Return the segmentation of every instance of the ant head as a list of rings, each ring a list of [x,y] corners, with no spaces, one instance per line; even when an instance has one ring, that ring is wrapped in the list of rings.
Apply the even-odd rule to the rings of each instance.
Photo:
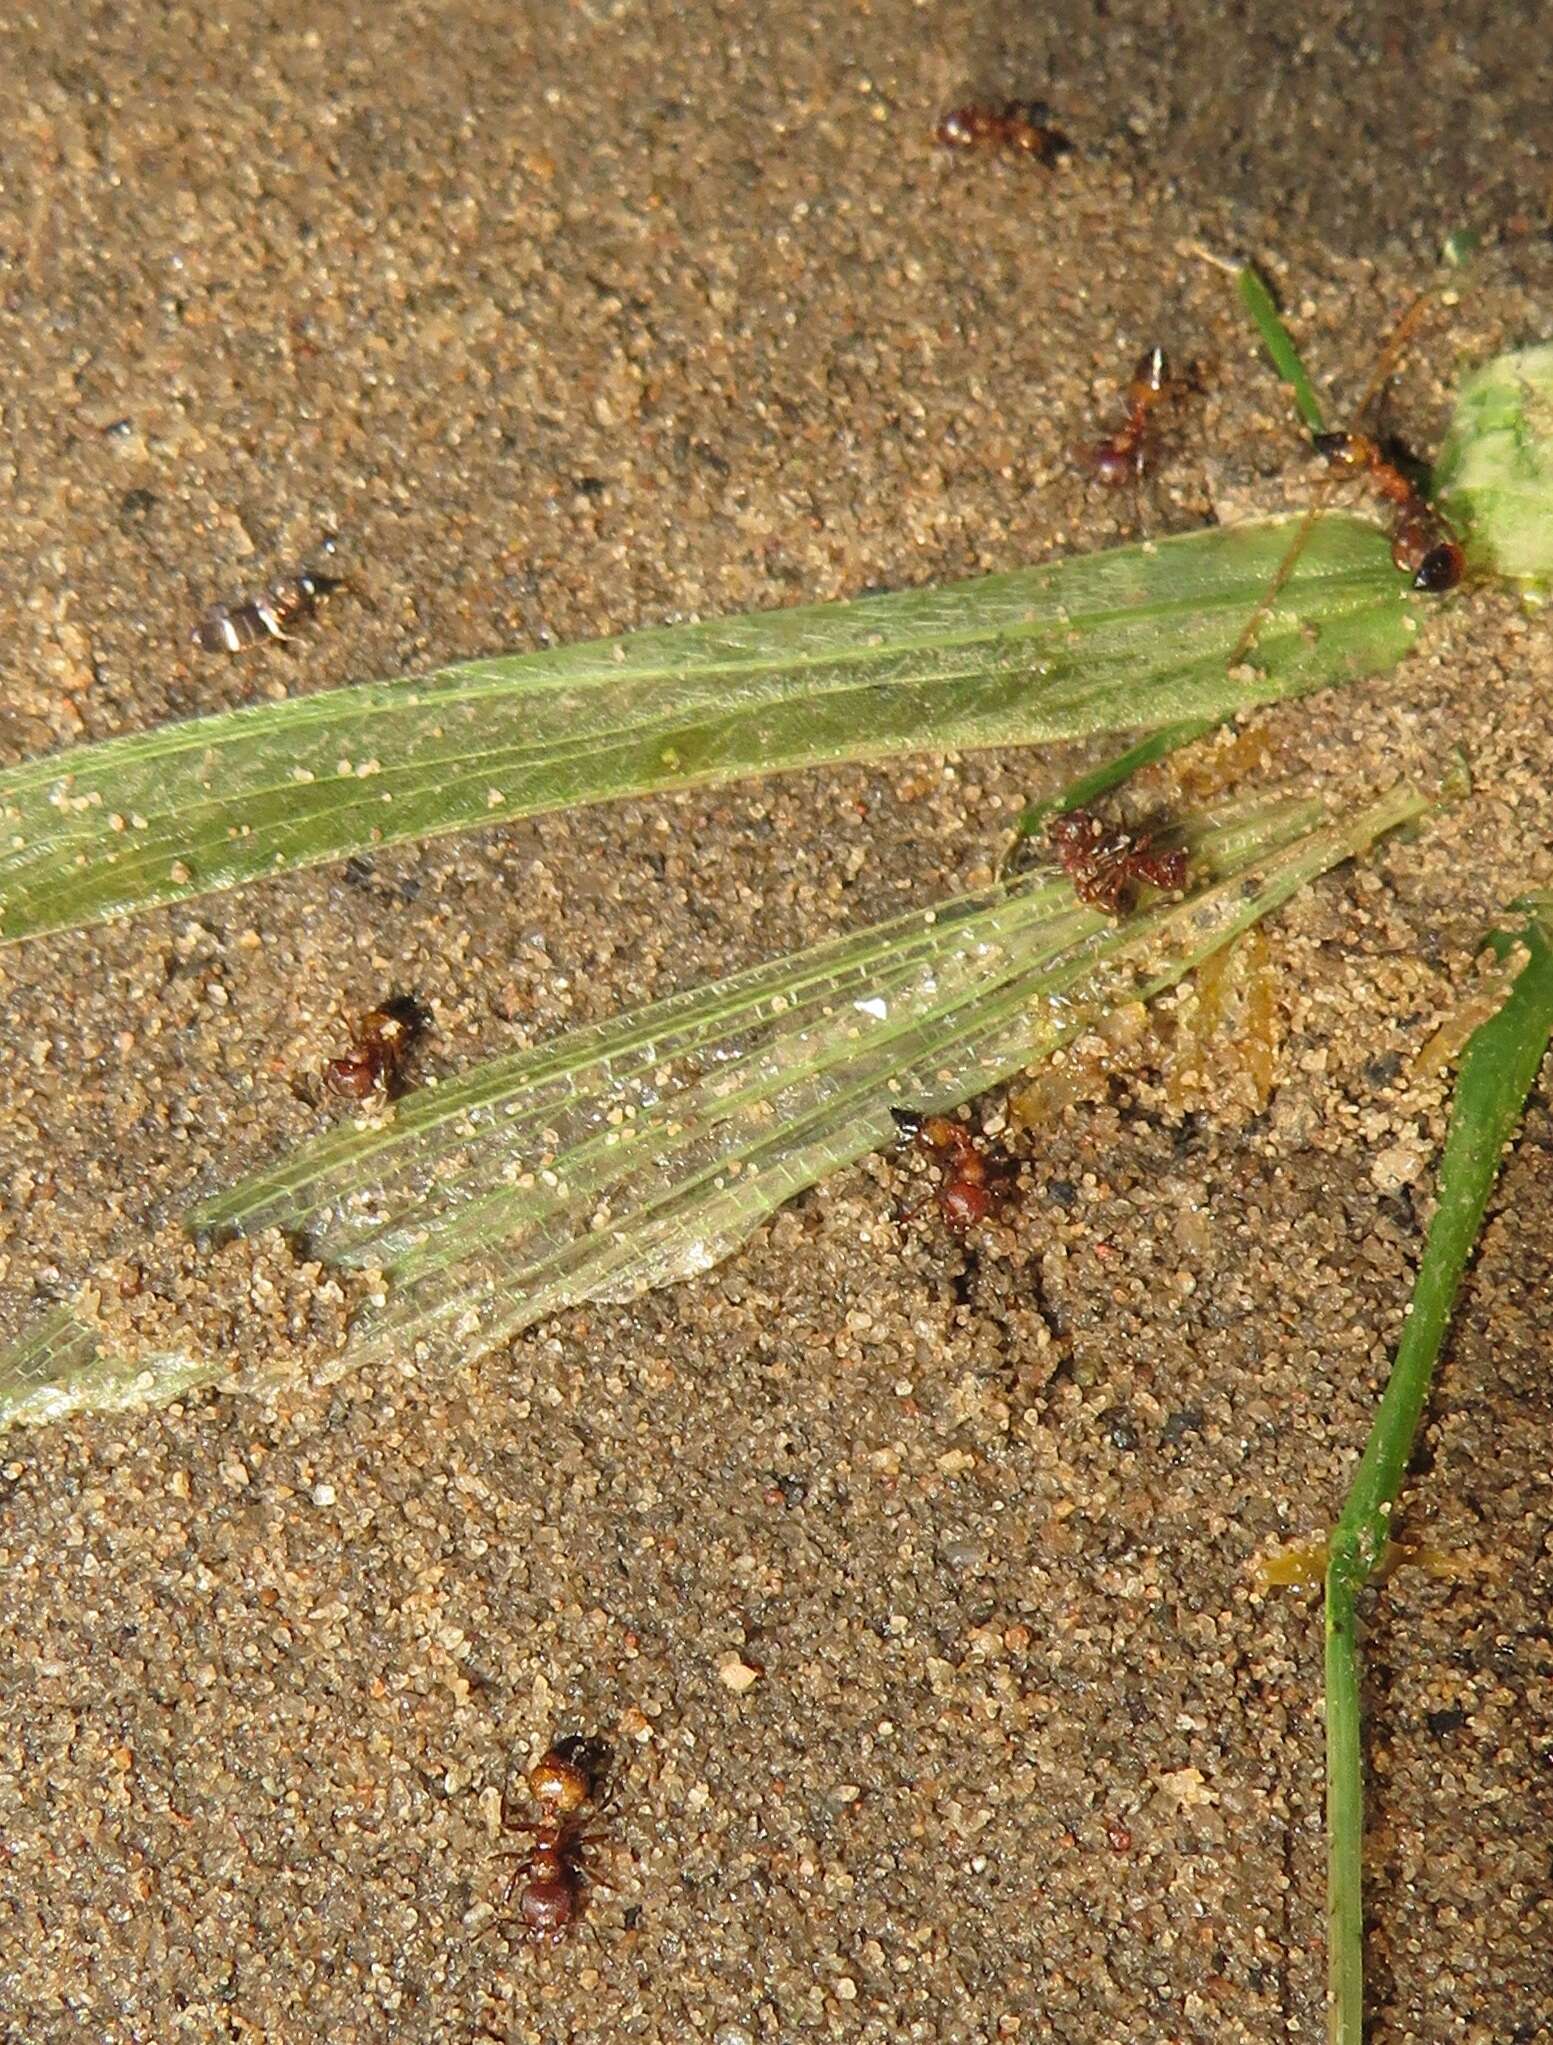
[[[600,1736],[573,1734],[564,1736],[553,1743],[551,1752],[585,1773],[596,1790],[603,1779],[611,1770],[614,1758],[609,1743]]]
[[[1315,433],[1310,438],[1315,453],[1334,468],[1355,468],[1362,465],[1362,437],[1345,430]]]
[[[1081,807],[1058,813],[1049,819],[1046,826],[1048,841],[1057,847],[1086,847],[1094,843],[1103,835],[1104,827],[1099,819],[1088,810]]]
[[[588,1800],[592,1787],[591,1775],[573,1759],[566,1756],[557,1748],[551,1747],[528,1772],[529,1789],[537,1801],[569,1817]]]
[[[382,1003],[377,1012],[389,1021],[398,1025],[408,1039],[413,1040],[429,1028],[432,1018],[429,1010],[416,996],[408,994],[395,994]]]

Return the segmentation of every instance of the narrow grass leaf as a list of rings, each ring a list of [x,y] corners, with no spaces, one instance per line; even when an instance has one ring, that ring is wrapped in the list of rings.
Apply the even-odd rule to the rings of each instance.
[[[1303,423],[1313,436],[1324,431],[1323,413],[1299,351],[1282,319],[1270,290],[1256,268],[1248,265],[1236,272],[1236,288],[1281,379],[1288,387]]]
[[[309,1259],[382,1276],[382,1291],[358,1318],[339,1369],[406,1361],[437,1367],[472,1358],[549,1314],[587,1300],[620,1300],[709,1269],[791,1196],[893,1138],[892,1103],[928,1111],[949,1107],[1031,1066],[1116,1004],[1150,999],[1328,867],[1431,806],[1405,787],[1352,816],[1326,821],[1317,801],[1295,800],[1182,824],[1199,884],[1185,899],[1157,899],[1116,923],[1081,905],[1054,873],[1029,874],[827,943],[417,1091],[380,1120],[352,1121],[195,1209],[188,1225],[203,1238],[284,1227]],[[223,1378],[229,1365],[179,1354],[115,1362],[63,1311],[0,1359],[0,1420],[54,1418],[74,1406],[138,1402]]]
[[[1426,1239],[1403,1336],[1350,1492],[1328,1546],[1325,1606],[1327,1805],[1329,1872],[1329,2034],[1335,2045],[1362,2045],[1364,1992],[1362,1875],[1363,1789],[1356,1604],[1396,1529],[1396,1508],[1439,1355],[1500,1165],[1553,1036],[1553,915],[1545,903],[1533,903],[1529,922],[1514,932],[1496,932],[1490,942],[1500,959],[1523,951],[1526,959],[1503,1005],[1475,1031],[1464,1051],[1439,1173],[1439,1199]]]
[[[1063,741],[1179,724],[1388,669],[1408,650],[1412,626],[1382,537],[1367,523],[1339,514],[1321,520],[1259,643],[1260,673],[1229,678],[1224,661],[1287,546],[1285,524],[1215,530],[935,589],[674,627],[573,647],[478,661],[415,678],[268,703],[94,744],[0,771],[0,942],[89,923],[388,845],[574,805],[843,760],[867,760],[917,750]]]
[[[96,1333],[76,1318],[69,1305],[60,1305],[37,1319],[12,1345],[0,1351],[0,1428],[13,1423],[44,1424],[76,1413],[126,1411],[164,1403],[214,1382],[222,1372],[213,1359],[180,1353],[125,1360],[101,1348]]]

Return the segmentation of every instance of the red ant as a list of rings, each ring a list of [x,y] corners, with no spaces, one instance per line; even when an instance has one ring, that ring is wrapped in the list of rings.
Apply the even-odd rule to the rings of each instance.
[[[350,1099],[363,1100],[380,1088],[386,1098],[393,1100],[402,1089],[403,1065],[428,1024],[425,1012],[413,997],[398,995],[360,1019],[350,1052],[326,1062],[322,1076],[329,1089]]]
[[[1379,495],[1396,507],[1392,529],[1392,558],[1395,566],[1410,577],[1412,588],[1425,594],[1445,593],[1459,584],[1465,571],[1465,552],[1454,528],[1372,438],[1348,430],[1312,436],[1316,452],[1340,473],[1366,474]]]
[[[1196,374],[1173,376],[1165,350],[1155,347],[1145,352],[1135,365],[1126,390],[1127,415],[1116,431],[1086,449],[1084,460],[1097,482],[1110,489],[1141,480],[1150,466],[1155,452],[1154,415],[1162,406],[1199,387]]]
[[[1076,461],[1100,486],[1113,491],[1131,483],[1136,490],[1155,465],[1160,446],[1159,417],[1161,410],[1204,388],[1200,366],[1191,363],[1184,371],[1174,371],[1164,350],[1156,346],[1146,351],[1136,362],[1126,385],[1126,412],[1119,425],[1109,434],[1076,450]]]
[[[1333,484],[1342,475],[1365,476],[1380,497],[1394,507],[1391,534],[1393,563],[1420,593],[1442,594],[1458,586],[1465,572],[1465,553],[1456,530],[1376,440],[1356,428],[1391,375],[1400,352],[1414,332],[1428,304],[1430,294],[1421,292],[1398,320],[1356,412],[1354,429],[1312,434],[1312,445],[1333,471]],[[1262,623],[1292,573],[1315,520],[1330,494],[1330,482],[1310,505],[1272,581],[1232,651],[1228,665],[1233,669],[1246,659]]]
[[[1079,900],[1117,916],[1128,904],[1134,887],[1140,880],[1167,892],[1184,887],[1188,870],[1187,853],[1179,847],[1161,851],[1150,831],[1135,832],[1119,826],[1107,826],[1090,811],[1077,807],[1049,820],[1047,837]]]
[[[986,1220],[1010,1194],[1014,1166],[1009,1159],[985,1152],[965,1125],[948,1116],[932,1115],[892,1107],[889,1111],[903,1142],[912,1142],[927,1152],[940,1166],[944,1176],[935,1196],[946,1225],[957,1235]],[[900,1218],[909,1219],[915,1208]]]
[[[976,102],[950,111],[939,123],[934,137],[941,146],[962,150],[992,148],[1033,156],[1048,170],[1073,149],[1067,137],[1049,125],[1049,108],[1041,101],[1009,101],[998,107]]]
[[[587,1743],[569,1740],[550,1747],[527,1772],[526,1785],[541,1811],[538,1819],[510,1820],[504,1791],[501,1812],[502,1830],[532,1833],[532,1843],[509,1856],[519,1861],[507,1890],[508,1903],[521,1883],[516,1915],[529,1939],[538,1944],[558,1945],[568,1934],[582,1911],[581,1883],[607,1887],[583,1865],[587,1849],[605,1842],[604,1833],[585,1831],[578,1813],[594,1795],[594,1774],[586,1759]]]

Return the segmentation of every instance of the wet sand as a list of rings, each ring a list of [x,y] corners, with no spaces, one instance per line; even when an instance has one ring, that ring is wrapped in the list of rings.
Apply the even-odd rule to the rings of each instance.
[[[1473,800],[1320,884],[1268,926],[1279,1048],[1265,1111],[1225,1082],[1186,1112],[1149,1046],[1043,1128],[1013,1137],[1023,1196],[973,1248],[895,1212],[916,1186],[907,1160],[876,1158],[798,1202],[717,1273],[632,1307],[570,1313],[449,1379],[401,1374],[11,1436],[0,1450],[0,2035],[19,2040],[790,2040],[1311,2041],[1323,2037],[1320,1626],[1312,1596],[1257,1590],[1253,1558],[1329,1522],[1368,1426],[1420,1245],[1446,1094],[1412,1060],[1469,988],[1478,936],[1510,897],[1553,880],[1549,635],[1501,592],[1473,591],[1433,615],[1419,655],[1383,681],[1271,713],[1150,783],[1163,802],[1227,775],[1369,786],[1469,752]],[[1362,389],[1386,325],[1463,219],[1502,236],[1397,380],[1389,421],[1417,448],[1435,444],[1459,369],[1548,333],[1547,113],[1535,24],[1416,8],[1364,42],[1320,9],[1229,42],[1188,19],[1168,52],[1139,7],[1001,24],[973,9],[343,9],[127,10],[9,27],[2,342],[6,757],[258,697],[663,621],[955,578],[1292,501],[1310,486],[1284,402],[1198,241],[1266,262],[1336,403]],[[986,877],[1022,801],[1083,762],[1076,752],[913,760],[606,809],[449,840],[0,953],[0,1336],[211,1188],[313,1132],[328,1111],[295,1091],[390,986],[431,1004],[425,1074],[493,1054]],[[1401,1572],[1368,1615],[1376,2045],[1553,2036],[1548,1243],[1553,1137],[1544,1090],[1502,1181],[1407,1501],[1408,1528],[1458,1573]],[[582,1937],[538,1953],[501,1928],[500,1787],[555,1732],[613,1748],[615,1855]],[[1156,482],[1104,497],[1073,465],[1151,343],[1205,365]],[[294,567],[330,529],[353,584],[294,647],[223,663],[187,647],[200,609]],[[1078,148],[1058,173],[935,152],[931,124],[969,89],[1048,96]]]

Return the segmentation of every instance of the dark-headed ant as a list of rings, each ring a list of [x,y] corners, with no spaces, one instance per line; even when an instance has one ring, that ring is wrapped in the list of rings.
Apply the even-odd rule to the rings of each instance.
[[[268,638],[283,642],[292,636],[287,628],[299,620],[312,617],[321,602],[343,585],[341,579],[308,567],[272,583],[263,593],[238,602],[212,605],[192,631],[192,643],[203,652],[239,655],[253,649]],[[325,539],[321,550],[332,556],[337,545],[332,536]]]
[[[1114,489],[1142,479],[1151,464],[1155,445],[1154,419],[1160,407],[1199,387],[1195,374],[1173,376],[1165,350],[1155,346],[1140,357],[1134,368],[1126,390],[1127,415],[1117,430],[1085,450],[1085,463],[1098,483]]]
[[[891,1107],[890,1112],[902,1142],[913,1143],[928,1153],[940,1167],[942,1178],[935,1196],[946,1225],[957,1235],[986,1220],[1010,1196],[1015,1168],[1010,1160],[983,1150],[967,1127],[953,1118]]]
[[[517,1891],[517,1917],[527,1937],[537,1944],[560,1944],[582,1913],[582,1883],[608,1887],[584,1865],[587,1849],[605,1843],[605,1833],[586,1831],[579,1813],[595,1794],[589,1742],[567,1740],[549,1748],[527,1772],[526,1784],[540,1811],[536,1819],[511,1820],[503,1793],[502,1830],[532,1834],[532,1842],[510,1856],[519,1860],[506,1893],[509,1904]]]
[[[1465,567],[1464,549],[1452,525],[1427,499],[1395,462],[1387,458],[1378,442],[1357,432],[1343,431],[1313,435],[1314,450],[1339,474],[1365,474],[1379,495],[1395,507],[1392,528],[1392,557],[1395,567],[1409,575],[1412,588],[1422,593],[1444,593],[1461,583]]]
[[[1344,476],[1364,476],[1382,499],[1393,507],[1391,550],[1394,565],[1409,577],[1413,590],[1440,595],[1458,586],[1465,572],[1465,552],[1455,529],[1376,439],[1356,429],[1391,376],[1399,356],[1429,305],[1429,293],[1420,293],[1396,323],[1357,410],[1353,429],[1312,434],[1312,446],[1333,472],[1333,483]],[[1245,660],[1268,613],[1293,571],[1314,523],[1330,492],[1330,483],[1314,497],[1270,585],[1230,653],[1231,670]]]
[[[998,107],[977,102],[950,111],[939,123],[935,132],[938,144],[958,150],[995,149],[1031,156],[1050,169],[1073,148],[1068,138],[1049,124],[1050,109],[1041,101],[1009,101]]]
[[[323,1080],[331,1090],[350,1099],[363,1100],[379,1089],[390,1100],[402,1090],[403,1066],[427,1025],[427,1013],[412,996],[396,996],[361,1018],[350,1052],[328,1061],[323,1068]]]
[[[1166,892],[1184,887],[1188,870],[1187,854],[1183,848],[1159,849],[1152,833],[1106,825],[1089,810],[1077,807],[1052,818],[1047,825],[1047,839],[1080,901],[1116,916],[1124,910],[1138,882],[1145,882]]]

